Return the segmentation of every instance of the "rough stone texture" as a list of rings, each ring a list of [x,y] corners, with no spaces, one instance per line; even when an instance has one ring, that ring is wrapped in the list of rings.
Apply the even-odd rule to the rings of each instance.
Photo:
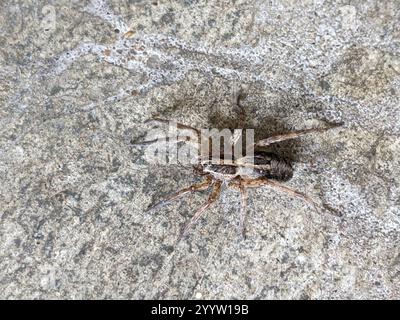
[[[80,1],[20,1],[0,1],[0,124],[0,298],[66,298],[70,299],[119,298],[246,298],[251,299],[400,298],[400,135],[400,2],[396,0],[380,1],[190,1]],[[143,212],[151,202],[195,180],[190,169],[173,166],[154,167],[143,162],[142,151],[130,142],[143,137],[148,127],[142,122],[154,114],[200,127],[227,127],[237,118],[232,101],[233,93],[241,86],[249,96],[242,102],[249,111],[248,126],[255,128],[258,136],[321,125],[325,121],[344,121],[344,127],[283,144],[274,148],[296,161],[294,177],[287,184],[300,190],[342,212],[342,220],[325,213],[318,214],[301,201],[265,188],[252,190],[247,222],[248,239],[243,241],[238,234],[238,193],[227,189],[220,200],[195,227],[188,238],[175,245],[180,229],[206,197],[206,193],[197,194],[172,204],[153,214]]]

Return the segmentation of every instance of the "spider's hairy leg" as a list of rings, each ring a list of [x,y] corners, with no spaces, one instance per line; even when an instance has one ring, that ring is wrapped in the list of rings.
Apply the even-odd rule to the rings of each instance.
[[[248,187],[255,187],[268,186],[274,189],[285,193],[293,197],[296,197],[304,201],[310,205],[314,207],[315,210],[319,213],[325,209],[330,213],[336,216],[340,216],[342,214],[326,205],[321,206],[317,203],[311,198],[305,194],[292,188],[286,186],[276,181],[263,178],[258,178],[260,179],[248,180],[244,181],[243,184]]]
[[[212,184],[212,180],[210,176],[206,176],[206,178],[201,182],[197,184],[194,184],[186,188],[180,190],[170,195],[158,202],[152,205],[151,204],[147,210],[146,209],[147,212],[163,206],[173,201],[178,199],[187,194],[190,194],[198,191],[202,191],[208,189]]]
[[[149,140],[138,142],[132,142],[131,144],[138,146],[143,146],[158,142],[164,142],[175,143],[186,142],[192,144],[195,148],[199,148],[200,130],[191,126],[175,122],[177,129],[188,130],[197,136],[197,141],[186,136],[177,135],[171,139],[171,137],[162,137],[151,140]],[[150,122],[166,124],[174,123],[171,121],[166,119],[156,118],[150,118],[143,123],[152,123]]]
[[[245,95],[242,90],[240,90],[237,95],[236,100],[236,104],[238,108],[238,121],[237,128],[242,129],[245,127],[246,117],[246,112],[245,107],[241,104],[241,100],[242,100],[246,97],[246,93]]]
[[[296,131],[290,132],[283,134],[275,135],[258,141],[255,145],[257,147],[264,147],[270,145],[274,143],[291,139],[294,139],[303,136],[307,134],[318,132],[323,132],[337,127],[343,125],[340,123],[336,124],[331,124],[330,126],[323,128],[313,128]]]
[[[176,123],[178,129],[184,129],[189,130],[193,132],[197,135],[200,136],[200,130],[191,126],[180,123],[175,122],[175,125]],[[145,123],[149,123],[153,122],[156,123],[169,124],[172,122],[171,120],[154,117],[155,118],[151,118],[145,121]]]
[[[185,226],[183,230],[179,239],[179,240],[185,236],[186,236],[189,231],[196,222],[198,221],[205,211],[208,208],[216,201],[217,201],[220,195],[222,182],[218,180],[213,183],[213,189],[206,203],[203,204],[195,213],[191,219]]]
[[[197,142],[189,139],[186,138],[188,137],[182,136],[178,136],[173,139],[172,139],[168,137],[164,137],[151,140],[147,140],[139,142],[131,142],[132,145],[139,146],[144,146],[149,145],[155,143],[168,143],[177,143],[183,142],[192,144],[195,148],[198,148],[199,146]]]

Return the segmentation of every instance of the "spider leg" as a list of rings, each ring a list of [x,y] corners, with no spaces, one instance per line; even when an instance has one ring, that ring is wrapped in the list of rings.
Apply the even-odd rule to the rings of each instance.
[[[294,139],[305,135],[310,133],[319,132],[323,132],[342,125],[343,124],[331,124],[330,126],[323,128],[313,128],[296,131],[291,132],[284,134],[275,135],[258,141],[255,145],[256,146],[260,147],[264,147],[274,143],[291,139]]]
[[[243,90],[240,90],[236,98],[236,104],[238,108],[239,112],[238,119],[238,123],[237,128],[239,128],[243,129],[245,126],[246,116],[246,112],[245,107],[241,104],[241,100],[245,98],[247,96],[241,91]]]
[[[272,188],[279,191],[284,192],[293,197],[296,197],[304,201],[310,205],[314,207],[315,210],[319,213],[325,209],[330,213],[336,216],[341,216],[341,213],[331,208],[327,205],[323,205],[321,206],[317,203],[311,198],[305,194],[301,192],[286,186],[276,181],[263,178],[258,178],[260,179],[248,180],[244,182],[244,186],[251,187],[269,186]]]
[[[194,184],[186,188],[180,190],[170,195],[158,202],[148,207],[147,212],[163,206],[177,199],[178,199],[187,194],[190,194],[194,192],[201,191],[208,189],[212,184],[212,182],[211,177],[207,176],[203,181],[197,184]]]
[[[241,204],[239,220],[239,231],[243,238],[244,240],[245,238],[245,226],[246,214],[248,195],[247,190],[243,184],[242,183],[243,179],[238,178],[240,179],[235,179],[231,181],[228,185],[228,187],[231,187],[240,191],[241,197]]]
[[[205,211],[208,208],[218,199],[220,195],[222,182],[220,181],[216,181],[213,185],[213,189],[206,203],[203,204],[195,213],[191,219],[185,226],[179,239],[180,239],[187,235],[187,234],[194,224],[198,221]]]

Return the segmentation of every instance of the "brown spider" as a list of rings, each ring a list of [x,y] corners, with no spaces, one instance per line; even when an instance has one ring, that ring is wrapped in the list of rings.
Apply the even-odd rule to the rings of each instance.
[[[148,211],[161,207],[188,194],[213,188],[207,201],[196,211],[191,219],[184,227],[180,238],[186,235],[193,225],[201,218],[204,213],[212,204],[218,200],[223,185],[240,191],[241,197],[240,222],[239,227],[241,235],[245,238],[245,222],[247,201],[248,197],[247,188],[267,186],[279,191],[284,192],[291,196],[300,198],[314,207],[317,212],[321,209],[325,209],[337,216],[341,216],[340,213],[325,204],[319,205],[312,199],[303,193],[288,187],[281,183],[290,180],[293,175],[293,169],[289,162],[285,159],[273,153],[260,150],[260,148],[268,146],[274,143],[300,137],[310,133],[327,131],[342,124],[331,124],[327,127],[323,128],[313,128],[276,135],[257,141],[254,145],[254,150],[252,162],[246,160],[246,156],[236,159],[231,162],[225,162],[222,160],[217,164],[213,164],[208,161],[200,161],[194,168],[195,173],[204,177],[203,181],[180,190],[169,195],[161,201],[149,206]],[[246,116],[245,111],[240,102],[244,95],[238,94],[236,103],[240,110],[238,127],[243,128]],[[199,129],[186,125],[178,123],[176,128],[181,129],[188,130],[200,137],[201,133]],[[149,120],[158,123],[168,123],[169,120],[157,118],[153,118]],[[156,140],[140,142],[136,145],[145,145],[153,142]]]

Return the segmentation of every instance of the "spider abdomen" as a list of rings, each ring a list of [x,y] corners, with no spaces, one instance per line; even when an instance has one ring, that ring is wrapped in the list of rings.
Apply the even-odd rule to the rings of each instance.
[[[238,176],[249,179],[256,179],[262,177],[279,181],[288,181],[293,175],[293,170],[290,164],[284,159],[273,153],[261,151],[256,151],[253,157],[243,157],[229,164],[211,164],[203,165],[204,172],[211,174],[215,179],[222,180],[230,180]]]

